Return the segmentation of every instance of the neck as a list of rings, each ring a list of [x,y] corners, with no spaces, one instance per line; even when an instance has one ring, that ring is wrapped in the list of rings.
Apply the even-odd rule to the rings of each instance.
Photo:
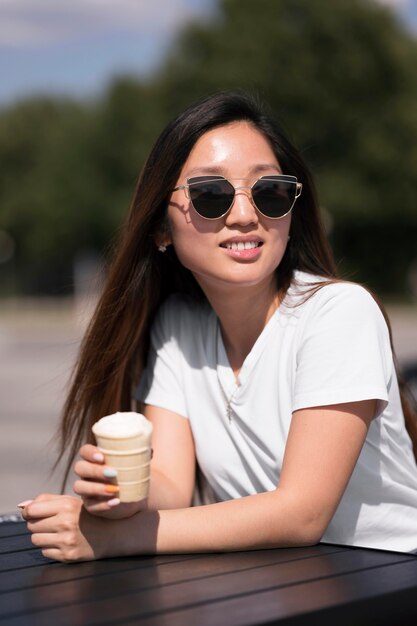
[[[281,300],[274,280],[264,284],[247,287],[240,287],[230,288],[230,284],[223,290],[206,288],[202,288],[219,319],[223,340],[230,364],[237,377],[243,363],[263,329],[279,305]]]

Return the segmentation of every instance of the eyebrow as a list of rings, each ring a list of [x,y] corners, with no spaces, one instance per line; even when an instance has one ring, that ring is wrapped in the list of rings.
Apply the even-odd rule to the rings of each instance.
[[[198,173],[201,174],[216,174],[221,175],[227,177],[226,175],[227,173],[224,167],[220,166],[203,166],[201,167],[194,168],[187,173],[187,178]],[[250,168],[248,174],[255,173],[260,173],[269,170],[274,169],[281,173],[281,171],[278,165],[274,163],[267,163],[263,164],[257,164]]]

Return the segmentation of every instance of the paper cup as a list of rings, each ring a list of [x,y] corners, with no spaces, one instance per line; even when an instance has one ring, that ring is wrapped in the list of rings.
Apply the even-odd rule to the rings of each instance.
[[[127,453],[131,453],[135,451],[150,447],[151,437],[151,432],[141,435],[134,435],[130,438],[126,437],[111,437],[99,434],[94,429],[96,423],[93,427],[93,431],[95,435],[98,447],[109,450]]]
[[[151,448],[142,449],[142,451],[136,451],[131,453],[121,453],[118,451],[109,450],[98,446],[100,450],[105,455],[106,464],[116,468],[125,468],[135,466],[143,465],[150,462],[151,458]]]
[[[146,463],[142,465],[125,468],[119,468],[118,471],[117,480],[119,485],[126,482],[134,482],[143,480],[149,478],[150,472],[150,463]]]
[[[136,502],[144,499],[148,497],[149,489],[150,477],[142,480],[131,482],[119,482],[119,497],[121,501],[125,503],[132,502]]]
[[[151,443],[152,425],[143,415],[132,413],[117,413],[113,415],[104,417],[95,424],[92,429],[97,442],[97,447],[103,452],[106,464],[118,470],[117,483],[119,487],[119,497],[122,502],[131,502],[143,500],[148,497],[150,477]]]

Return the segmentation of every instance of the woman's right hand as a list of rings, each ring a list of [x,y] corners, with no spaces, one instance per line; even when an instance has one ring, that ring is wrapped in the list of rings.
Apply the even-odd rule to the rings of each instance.
[[[104,456],[97,447],[90,444],[83,445],[79,452],[81,459],[74,465],[74,470],[79,478],[74,484],[74,492],[82,497],[84,508],[92,515],[114,519],[128,518],[141,510],[146,509],[147,504],[146,500],[130,503],[120,503],[118,495],[117,472],[112,468],[104,464]]]

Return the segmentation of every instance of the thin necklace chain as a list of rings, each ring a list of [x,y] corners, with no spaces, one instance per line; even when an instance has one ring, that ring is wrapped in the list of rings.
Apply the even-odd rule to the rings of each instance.
[[[232,422],[232,417],[233,411],[232,404],[235,395],[239,389],[240,385],[239,382],[235,382],[235,387],[233,391],[230,396],[227,395],[222,385],[217,371],[218,382],[225,400],[226,412],[226,416],[230,425]],[[218,367],[219,362],[218,353],[218,347],[221,335],[219,319],[217,322],[216,347],[216,363]],[[277,305],[270,317],[274,315],[280,306],[284,298],[279,298]]]
[[[230,425],[232,421],[232,416],[233,410],[231,404],[234,398],[234,396],[238,390],[239,386],[236,382],[236,386],[229,398],[227,396],[221,384],[220,385],[221,388],[225,399],[226,405],[226,416],[229,422]]]
[[[217,376],[220,388],[224,397],[226,410],[226,417],[230,425],[232,422],[232,418],[233,410],[231,405],[235,395],[239,388],[239,383],[235,381],[235,388],[230,396],[227,395],[220,381],[218,371]],[[216,347],[216,362],[217,366],[219,365],[218,352],[218,348],[220,337],[220,327],[219,322],[217,326]]]

